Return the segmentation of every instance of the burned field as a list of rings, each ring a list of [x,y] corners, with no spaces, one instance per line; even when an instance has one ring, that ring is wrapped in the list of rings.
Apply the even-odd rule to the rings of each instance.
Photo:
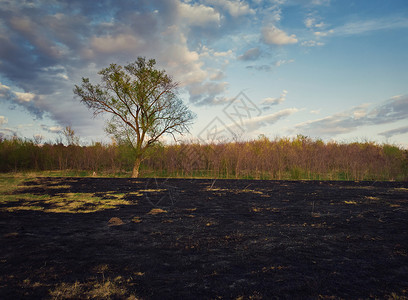
[[[18,187],[12,194],[13,201],[2,201],[0,205],[0,299],[42,298],[193,299],[354,298],[385,298],[408,297],[408,183],[388,182],[250,181],[241,180],[133,179],[70,178],[37,178]]]

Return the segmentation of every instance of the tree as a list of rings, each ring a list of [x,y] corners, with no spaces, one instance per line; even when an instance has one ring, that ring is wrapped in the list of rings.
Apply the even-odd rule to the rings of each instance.
[[[147,149],[155,143],[165,134],[169,134],[175,139],[175,134],[182,134],[188,130],[195,116],[177,95],[178,85],[164,70],[155,69],[156,60],[152,59],[148,60],[139,56],[136,61],[123,67],[119,65],[113,64],[97,73],[101,76],[101,83],[94,85],[90,83],[89,78],[82,78],[82,86],[75,85],[74,92],[89,109],[93,110],[94,116],[104,113],[110,114],[111,118],[105,129],[108,134],[112,134],[118,142],[130,145],[134,152],[135,160],[132,177],[138,177],[140,164]]]
[[[75,131],[70,127],[72,126],[67,126],[63,129],[62,133],[65,137],[67,141],[67,145],[74,145],[78,146],[80,138],[77,135],[76,137]]]

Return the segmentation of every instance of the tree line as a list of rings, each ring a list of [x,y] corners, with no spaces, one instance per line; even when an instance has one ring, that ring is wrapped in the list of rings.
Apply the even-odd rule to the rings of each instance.
[[[147,149],[140,166],[140,177],[195,177],[247,179],[278,179],[355,180],[408,180],[408,151],[397,146],[385,144],[380,145],[372,142],[348,143],[325,142],[302,136],[294,138],[277,138],[272,140],[262,136],[255,140],[213,144],[188,143],[168,145],[157,143]],[[106,144],[97,142],[87,146],[81,146],[77,144],[65,145],[61,143],[54,143],[39,144],[35,141],[16,138],[6,139],[0,137],[0,172],[67,170],[85,171],[112,176],[130,176],[134,167],[134,147],[125,143],[114,143]]]

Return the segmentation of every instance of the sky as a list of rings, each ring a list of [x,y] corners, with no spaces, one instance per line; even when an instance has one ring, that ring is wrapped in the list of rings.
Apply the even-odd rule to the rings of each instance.
[[[255,139],[262,135],[271,138],[303,136],[342,143],[372,141],[380,144],[391,143],[408,149],[408,2],[403,0],[138,0],[58,1],[0,0],[0,134],[4,137],[16,136],[46,142],[55,142],[62,139],[61,130],[70,125],[83,144],[111,140],[103,130],[108,116],[95,117],[73,94],[74,85],[80,85],[82,77],[88,77],[94,83],[100,83],[99,71],[113,63],[124,65],[133,62],[139,57],[154,58],[159,69],[163,69],[179,83],[179,96],[197,116],[189,134],[178,137],[178,140],[207,142]],[[175,142],[166,136],[164,142]]]

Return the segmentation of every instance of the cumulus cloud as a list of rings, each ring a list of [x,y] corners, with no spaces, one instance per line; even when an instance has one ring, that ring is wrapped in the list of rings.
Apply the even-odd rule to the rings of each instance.
[[[219,25],[221,20],[221,16],[219,12],[218,12],[212,7],[207,6],[200,4],[191,5],[188,3],[184,3],[180,2],[178,6],[180,17],[184,19],[191,26],[205,26],[209,24],[211,25],[216,24],[214,25]]]
[[[16,101],[21,103],[22,102],[27,102],[25,103],[32,101],[35,97],[36,96],[32,93],[18,92],[14,92],[14,93],[16,96]]]
[[[229,57],[233,56],[233,50],[213,49],[205,56],[201,56],[196,39],[197,33],[210,39],[237,28],[229,27],[227,15],[231,18],[249,16],[254,13],[246,1],[209,0],[202,3],[194,3],[189,1],[167,0],[129,2],[124,0],[119,0],[114,3],[103,1],[97,6],[86,1],[73,0],[60,3],[51,10],[47,4],[42,2],[31,3],[16,1],[5,2],[0,8],[0,76],[4,76],[13,86],[0,85],[0,96],[13,104],[23,106],[36,117],[40,118],[45,115],[63,126],[69,123],[76,124],[80,130],[91,129],[91,125],[103,127],[99,122],[91,119],[91,112],[73,100],[72,87],[81,82],[81,77],[89,77],[94,82],[98,81],[97,72],[111,63],[126,64],[133,61],[139,56],[156,59],[159,68],[164,68],[180,85],[188,93],[190,102],[194,104],[213,104],[223,101],[227,85],[223,80],[225,74],[218,62],[222,59],[225,66]],[[217,70],[213,66],[215,61],[218,65]]]
[[[370,110],[368,104],[364,104],[342,112],[316,120],[312,120],[298,124],[294,127],[309,135],[326,136],[333,136],[345,133],[349,133],[360,127],[370,125],[378,125],[391,123],[406,119],[408,118],[408,96],[396,96],[375,107]],[[387,132],[383,133],[384,136]]]
[[[294,44],[298,42],[297,38],[294,34],[290,35],[278,28],[273,25],[269,26],[262,29],[262,36],[263,40],[266,44],[281,45]]]

